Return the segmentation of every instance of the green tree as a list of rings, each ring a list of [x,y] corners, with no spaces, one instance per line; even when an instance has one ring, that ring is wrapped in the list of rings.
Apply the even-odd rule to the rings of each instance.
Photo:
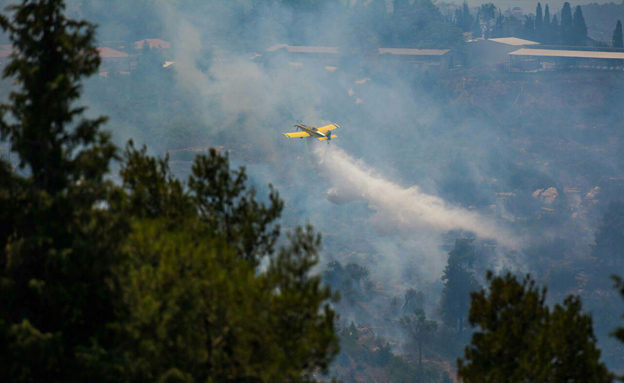
[[[461,238],[456,240],[454,248],[449,254],[447,265],[444,270],[442,278],[444,282],[444,288],[442,294],[441,310],[443,318],[446,324],[451,327],[457,328],[457,332],[461,335],[463,331],[465,318],[467,317],[470,303],[470,292],[479,289],[478,283],[474,277],[474,273],[472,269],[475,257],[475,251],[473,243],[473,239]]]
[[[471,31],[472,26],[473,22],[473,18],[470,12],[468,5],[466,1],[464,1],[461,9],[456,9],[456,25],[461,28],[463,32],[467,32]]]
[[[562,43],[565,45],[575,45],[575,40],[573,28],[573,21],[571,7],[569,2],[565,2],[562,9],[561,14],[561,19],[560,32]]]
[[[551,24],[549,36],[550,36],[550,43],[555,44],[559,44],[561,41],[561,32],[560,27],[556,13],[553,17]]]
[[[418,349],[418,355],[419,377],[418,382],[423,382],[424,375],[422,359],[423,353],[423,346],[429,339],[432,333],[436,332],[437,326],[437,321],[427,320],[424,310],[420,309],[416,309],[413,316],[405,316],[400,319],[401,325],[406,329],[413,339]]]
[[[496,6],[492,3],[485,3],[480,5],[478,10],[478,14],[486,27],[485,32],[486,38],[490,38],[489,37],[491,30],[491,23],[495,20],[496,16]]]
[[[542,30],[541,35],[541,39],[543,40],[537,40],[543,43],[548,43],[550,42],[551,34],[551,18],[550,13],[549,6],[547,3],[545,6],[544,13]]]
[[[594,243],[591,247],[593,256],[605,261],[610,261],[612,266],[616,270],[612,270],[617,272],[618,264],[618,260],[622,257],[624,249],[624,202],[618,201],[612,201],[609,204],[603,216],[595,235]]]
[[[528,274],[521,283],[514,275],[495,276],[489,271],[486,278],[489,283],[489,289],[473,293],[469,319],[472,326],[478,327],[465,351],[464,357],[458,360],[458,376],[464,382],[607,382],[613,379],[604,364],[600,362],[600,351],[597,347],[590,316],[583,313],[580,298],[572,295],[567,297],[562,304],[556,304],[551,310],[546,304],[546,289],[538,287]]]
[[[481,25],[479,15],[477,14],[474,20],[473,26],[472,27],[473,37],[476,38],[481,38],[483,34]]]
[[[616,48],[624,48],[623,35],[622,28],[622,24],[620,20],[618,20],[615,29],[613,33],[612,42],[612,46]]]
[[[573,34],[574,44],[579,46],[583,46],[587,45],[587,27],[582,11],[581,6],[577,6],[574,13],[573,20],[573,28],[572,32]]]
[[[266,271],[257,273],[251,263],[240,258],[224,239],[205,240],[211,237],[210,230],[192,221],[172,229],[166,220],[138,221],[125,245],[130,259],[119,272],[122,289],[122,303],[128,314],[120,324],[121,349],[129,362],[124,372],[127,380],[136,382],[163,381],[172,376],[181,377],[181,381],[256,382],[313,382],[313,373],[325,372],[338,350],[337,339],[333,328],[334,314],[326,303],[331,294],[328,288],[321,285],[320,278],[308,276],[317,261],[320,238],[312,229],[296,229],[291,238],[291,245],[272,258]]]
[[[543,17],[541,4],[539,1],[536,8],[535,25],[536,35],[540,40],[543,28]]]
[[[334,327],[334,314],[328,304],[332,294],[318,276],[309,275],[318,262],[320,236],[310,228],[297,228],[290,238],[290,245],[277,251],[273,248],[279,232],[274,221],[279,217],[283,204],[276,192],[271,190],[269,206],[256,201],[254,188],[247,188],[245,168],[231,171],[228,158],[211,149],[208,154],[196,156],[188,183],[182,183],[171,174],[167,159],[157,159],[147,155],[145,149],[137,150],[131,143],[126,150],[126,160],[121,171],[124,188],[128,196],[120,211],[135,217],[133,231],[126,243],[125,252],[128,262],[121,265],[118,274],[122,294],[121,307],[126,314],[117,324],[119,337],[125,341],[118,348],[127,358],[125,374],[131,382],[158,381],[172,376],[190,381],[208,381],[311,382],[316,371],[326,372],[330,362],[339,350]],[[261,272],[257,267],[260,261],[267,261]]]
[[[123,218],[100,207],[115,191],[111,183],[105,180],[110,160],[116,157],[116,148],[111,144],[109,135],[99,130],[105,118],[88,119],[83,117],[84,108],[73,105],[81,93],[81,79],[97,72],[100,59],[94,45],[94,26],[86,22],[70,20],[63,15],[64,5],[60,0],[30,0],[7,8],[10,16],[0,15],[0,25],[8,35],[15,49],[10,62],[4,69],[3,76],[12,80],[15,86],[9,97],[9,103],[2,105],[1,136],[11,142],[11,150],[17,154],[22,172],[13,173],[4,161],[1,167],[0,180],[0,336],[0,369],[6,381],[103,381],[114,377],[104,373],[112,355],[105,349],[109,341],[107,326],[113,319],[115,297],[111,289],[112,268],[118,261],[120,242],[125,225]]]
[[[12,17],[0,16],[0,23],[16,49],[3,74],[16,84],[7,104],[3,105],[0,132],[18,156],[23,171],[14,173],[6,161],[0,161],[0,373],[7,382],[198,381],[312,382],[316,373],[325,371],[338,350],[333,311],[328,305],[332,294],[311,271],[318,262],[320,237],[311,227],[295,229],[286,246],[275,250],[280,231],[277,223],[284,203],[271,188],[267,203],[258,202],[254,188],[248,188],[245,169],[231,170],[228,158],[214,151],[196,158],[188,182],[181,182],[172,175],[167,159],[154,158],[128,144],[121,168],[121,186],[110,182],[109,162],[120,157],[108,134],[99,131],[104,118],[84,119],[84,108],[72,106],[81,94],[81,79],[98,71],[99,57],[94,45],[94,27],[88,23],[65,18],[63,0],[25,0],[10,9]]]
[[[612,277],[615,283],[614,288],[620,293],[620,297],[624,298],[624,279],[617,275],[613,275]],[[624,327],[618,327],[612,334],[615,338],[624,343]],[[619,376],[618,379],[620,381],[624,381],[624,376]],[[624,319],[624,315],[622,315],[623,320]]]

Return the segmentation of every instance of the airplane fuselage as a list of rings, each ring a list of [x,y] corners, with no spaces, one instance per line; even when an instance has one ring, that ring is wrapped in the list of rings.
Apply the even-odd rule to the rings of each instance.
[[[332,134],[331,131],[329,131],[325,133],[321,132],[315,127],[308,126],[300,124],[297,124],[296,127],[302,131],[303,131],[309,134],[313,137],[323,138],[323,137],[327,138],[328,136]]]

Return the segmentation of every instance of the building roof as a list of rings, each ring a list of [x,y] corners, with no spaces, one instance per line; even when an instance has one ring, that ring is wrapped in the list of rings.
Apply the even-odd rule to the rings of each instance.
[[[448,49],[441,50],[437,49],[414,49],[392,48],[379,48],[379,54],[403,55],[422,56],[441,56],[451,51]]]
[[[292,53],[331,53],[333,54],[338,53],[338,47],[313,46],[293,46],[285,44],[277,44],[267,49],[267,51],[272,52],[282,49],[286,49],[287,52]]]
[[[539,45],[539,43],[537,42],[522,39],[514,37],[506,37],[504,38],[500,38],[488,39],[488,41],[491,41],[508,45],[516,46],[531,45]]]
[[[596,59],[611,59],[624,60],[624,52],[613,52],[591,51],[560,50],[540,49],[531,49],[523,48],[508,54],[515,56],[553,57],[581,58]]]
[[[338,53],[338,47],[311,46],[286,46],[287,51],[291,53]]]
[[[287,47],[287,44],[276,44],[267,49],[267,51],[272,52],[277,51],[275,50],[281,49]]]
[[[13,52],[5,50],[0,50],[0,58],[8,58],[11,54]]]
[[[126,58],[130,56],[127,53],[110,48],[104,47],[98,47],[97,49],[101,58],[103,59],[110,58]]]
[[[145,40],[141,40],[134,43],[135,47],[135,49],[143,49],[144,43],[148,42],[150,50],[151,49],[169,49],[171,46],[169,42],[159,39],[143,39]]]

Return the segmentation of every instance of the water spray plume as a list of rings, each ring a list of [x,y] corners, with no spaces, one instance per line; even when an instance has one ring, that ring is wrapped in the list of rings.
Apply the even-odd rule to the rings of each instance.
[[[441,198],[424,193],[416,186],[404,188],[383,178],[372,169],[334,145],[329,147],[314,145],[311,151],[321,170],[320,174],[328,179],[332,186],[327,193],[328,200],[335,203],[345,203],[357,200],[365,200],[376,213],[371,219],[371,223],[380,231],[403,233],[424,230],[440,232],[458,230],[470,231],[483,238],[495,239],[502,244],[514,246],[513,238],[493,220],[471,211],[448,204]]]

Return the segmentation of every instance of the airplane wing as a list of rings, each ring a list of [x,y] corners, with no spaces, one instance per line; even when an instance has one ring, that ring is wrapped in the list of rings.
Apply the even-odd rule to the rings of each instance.
[[[283,135],[289,138],[299,138],[308,137],[311,135],[305,132],[296,132],[294,133],[283,133]]]
[[[318,138],[319,140],[323,141],[329,139],[326,137],[322,137]],[[331,139],[333,139],[337,137],[337,135],[336,134],[332,134],[331,137]]]
[[[318,128],[318,132],[319,131],[323,133],[339,128],[340,127],[336,124],[331,124],[329,125],[328,125]]]

